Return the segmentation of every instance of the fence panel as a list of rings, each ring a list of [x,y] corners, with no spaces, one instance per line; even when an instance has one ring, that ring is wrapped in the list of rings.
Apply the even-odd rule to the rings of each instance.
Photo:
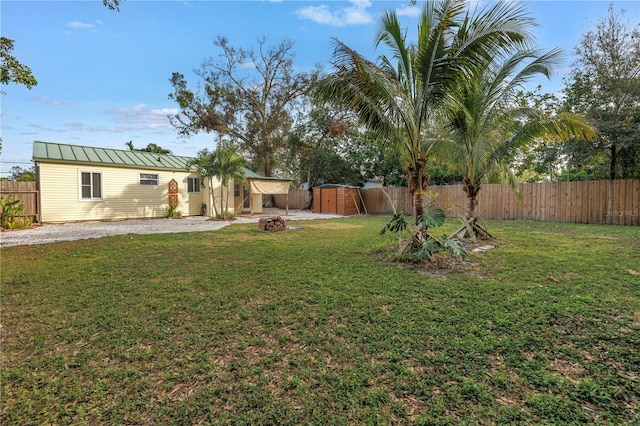
[[[25,207],[19,215],[22,216],[29,217],[34,224],[39,218],[39,200],[37,186],[36,182],[26,182],[4,181],[0,181],[0,197],[4,198],[12,193],[14,200],[20,200]]]
[[[306,207],[309,192],[305,190],[293,190],[288,193],[289,199],[288,201],[290,209],[302,209]],[[284,209],[287,204],[287,194],[274,194],[274,202],[276,207]]]
[[[478,214],[484,219],[512,219],[600,224],[640,225],[640,178],[627,180],[568,182],[522,183],[520,187],[522,198],[518,198],[515,192],[505,184],[483,184],[478,196]],[[409,214],[413,211],[411,195],[406,187],[385,187],[360,190],[363,204],[363,213],[374,214],[389,214],[393,211],[392,202],[397,210],[402,210]],[[462,185],[447,185],[445,186],[430,186],[427,191],[427,202],[434,201],[435,206],[443,208],[449,217],[457,217],[464,216],[467,204],[467,198]],[[308,191],[294,190],[289,193],[289,208],[300,209],[305,207]],[[275,198],[277,207],[284,208],[286,197],[278,194]],[[433,194],[439,194],[434,200]]]

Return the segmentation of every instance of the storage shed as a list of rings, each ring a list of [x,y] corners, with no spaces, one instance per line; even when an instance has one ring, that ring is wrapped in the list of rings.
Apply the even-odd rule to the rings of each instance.
[[[350,215],[360,214],[362,210],[362,200],[359,187],[340,185],[334,185],[328,184],[313,188],[313,212],[325,214]]]

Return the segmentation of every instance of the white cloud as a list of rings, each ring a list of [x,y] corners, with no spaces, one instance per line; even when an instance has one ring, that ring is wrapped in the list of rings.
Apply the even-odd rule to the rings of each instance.
[[[66,27],[77,29],[90,29],[95,28],[95,24],[78,22],[79,21],[74,21],[67,23]]]
[[[39,96],[32,98],[37,102],[39,102],[52,105],[59,106],[67,106],[74,105],[74,103],[70,101],[59,101],[53,100],[46,96]]]
[[[167,108],[153,109],[149,110],[145,104],[141,103],[127,108],[115,109],[107,110],[105,113],[116,116],[112,121],[121,125],[133,125],[133,127],[128,127],[120,126],[108,128],[103,128],[103,130],[120,132],[124,129],[131,130],[168,129],[172,127],[167,116],[179,114],[178,108]]]
[[[28,127],[44,131],[59,133],[64,133],[69,129],[58,129],[46,127],[40,125],[36,123],[30,123],[26,126]]]
[[[98,19],[93,22],[94,23],[89,23],[77,21],[72,21],[67,23],[66,26],[70,28],[77,29],[92,29],[96,28],[96,25],[102,25],[102,21]]]
[[[341,27],[351,25],[367,24],[372,22],[373,20],[367,9],[373,4],[368,0],[350,0],[351,6],[342,8],[332,11],[329,5],[309,6],[299,9],[295,12],[298,17],[302,19],[307,19],[320,24]]]
[[[72,122],[68,123],[64,123],[68,130],[77,131],[83,131],[84,129],[84,124],[79,122]]]
[[[420,7],[416,6],[405,6],[397,9],[396,10],[397,15],[400,16],[416,17],[420,15],[421,11]]]

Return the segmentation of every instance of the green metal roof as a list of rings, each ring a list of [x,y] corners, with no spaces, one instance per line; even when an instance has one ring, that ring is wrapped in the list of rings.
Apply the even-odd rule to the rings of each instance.
[[[176,170],[185,171],[187,163],[192,157],[152,153],[147,152],[94,147],[35,141],[33,145],[33,160],[41,162],[68,163],[75,163],[89,165],[100,165],[165,170]],[[249,179],[286,180],[290,179],[264,177],[244,167],[245,176]]]
[[[137,151],[113,149],[35,141],[33,147],[33,160],[43,162],[70,163],[95,164],[114,166],[172,170],[186,170],[186,164],[192,158],[188,157]]]

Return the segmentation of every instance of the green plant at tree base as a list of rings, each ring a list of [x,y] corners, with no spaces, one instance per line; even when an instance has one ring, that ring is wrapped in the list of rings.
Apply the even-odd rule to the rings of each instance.
[[[13,200],[13,194],[9,194],[4,198],[0,198],[0,223],[3,229],[19,229],[27,227],[31,225],[31,220],[26,217],[18,217],[18,214],[22,212],[25,207],[20,200]]]
[[[165,210],[165,217],[169,218],[174,217],[181,217],[182,213],[181,212],[177,210],[177,206],[173,205],[170,204]]]
[[[224,215],[223,213],[222,219],[227,220],[231,220],[235,219],[235,213],[227,210],[225,210]]]
[[[410,229],[407,217],[402,210],[396,211],[393,215],[380,231],[380,235],[384,235],[387,231],[394,232],[398,235],[398,249],[394,257],[399,260],[411,260],[420,261],[427,259],[431,262],[437,262],[438,259],[435,253],[446,253],[446,255],[455,258],[466,259],[467,255],[467,251],[465,245],[460,241],[454,238],[450,238],[443,234],[439,239],[426,232],[421,232],[421,229],[426,229],[439,227],[443,225],[445,221],[445,213],[443,209],[430,204],[426,206],[423,215],[419,216],[417,225]],[[408,237],[403,239],[405,232],[409,233]]]

